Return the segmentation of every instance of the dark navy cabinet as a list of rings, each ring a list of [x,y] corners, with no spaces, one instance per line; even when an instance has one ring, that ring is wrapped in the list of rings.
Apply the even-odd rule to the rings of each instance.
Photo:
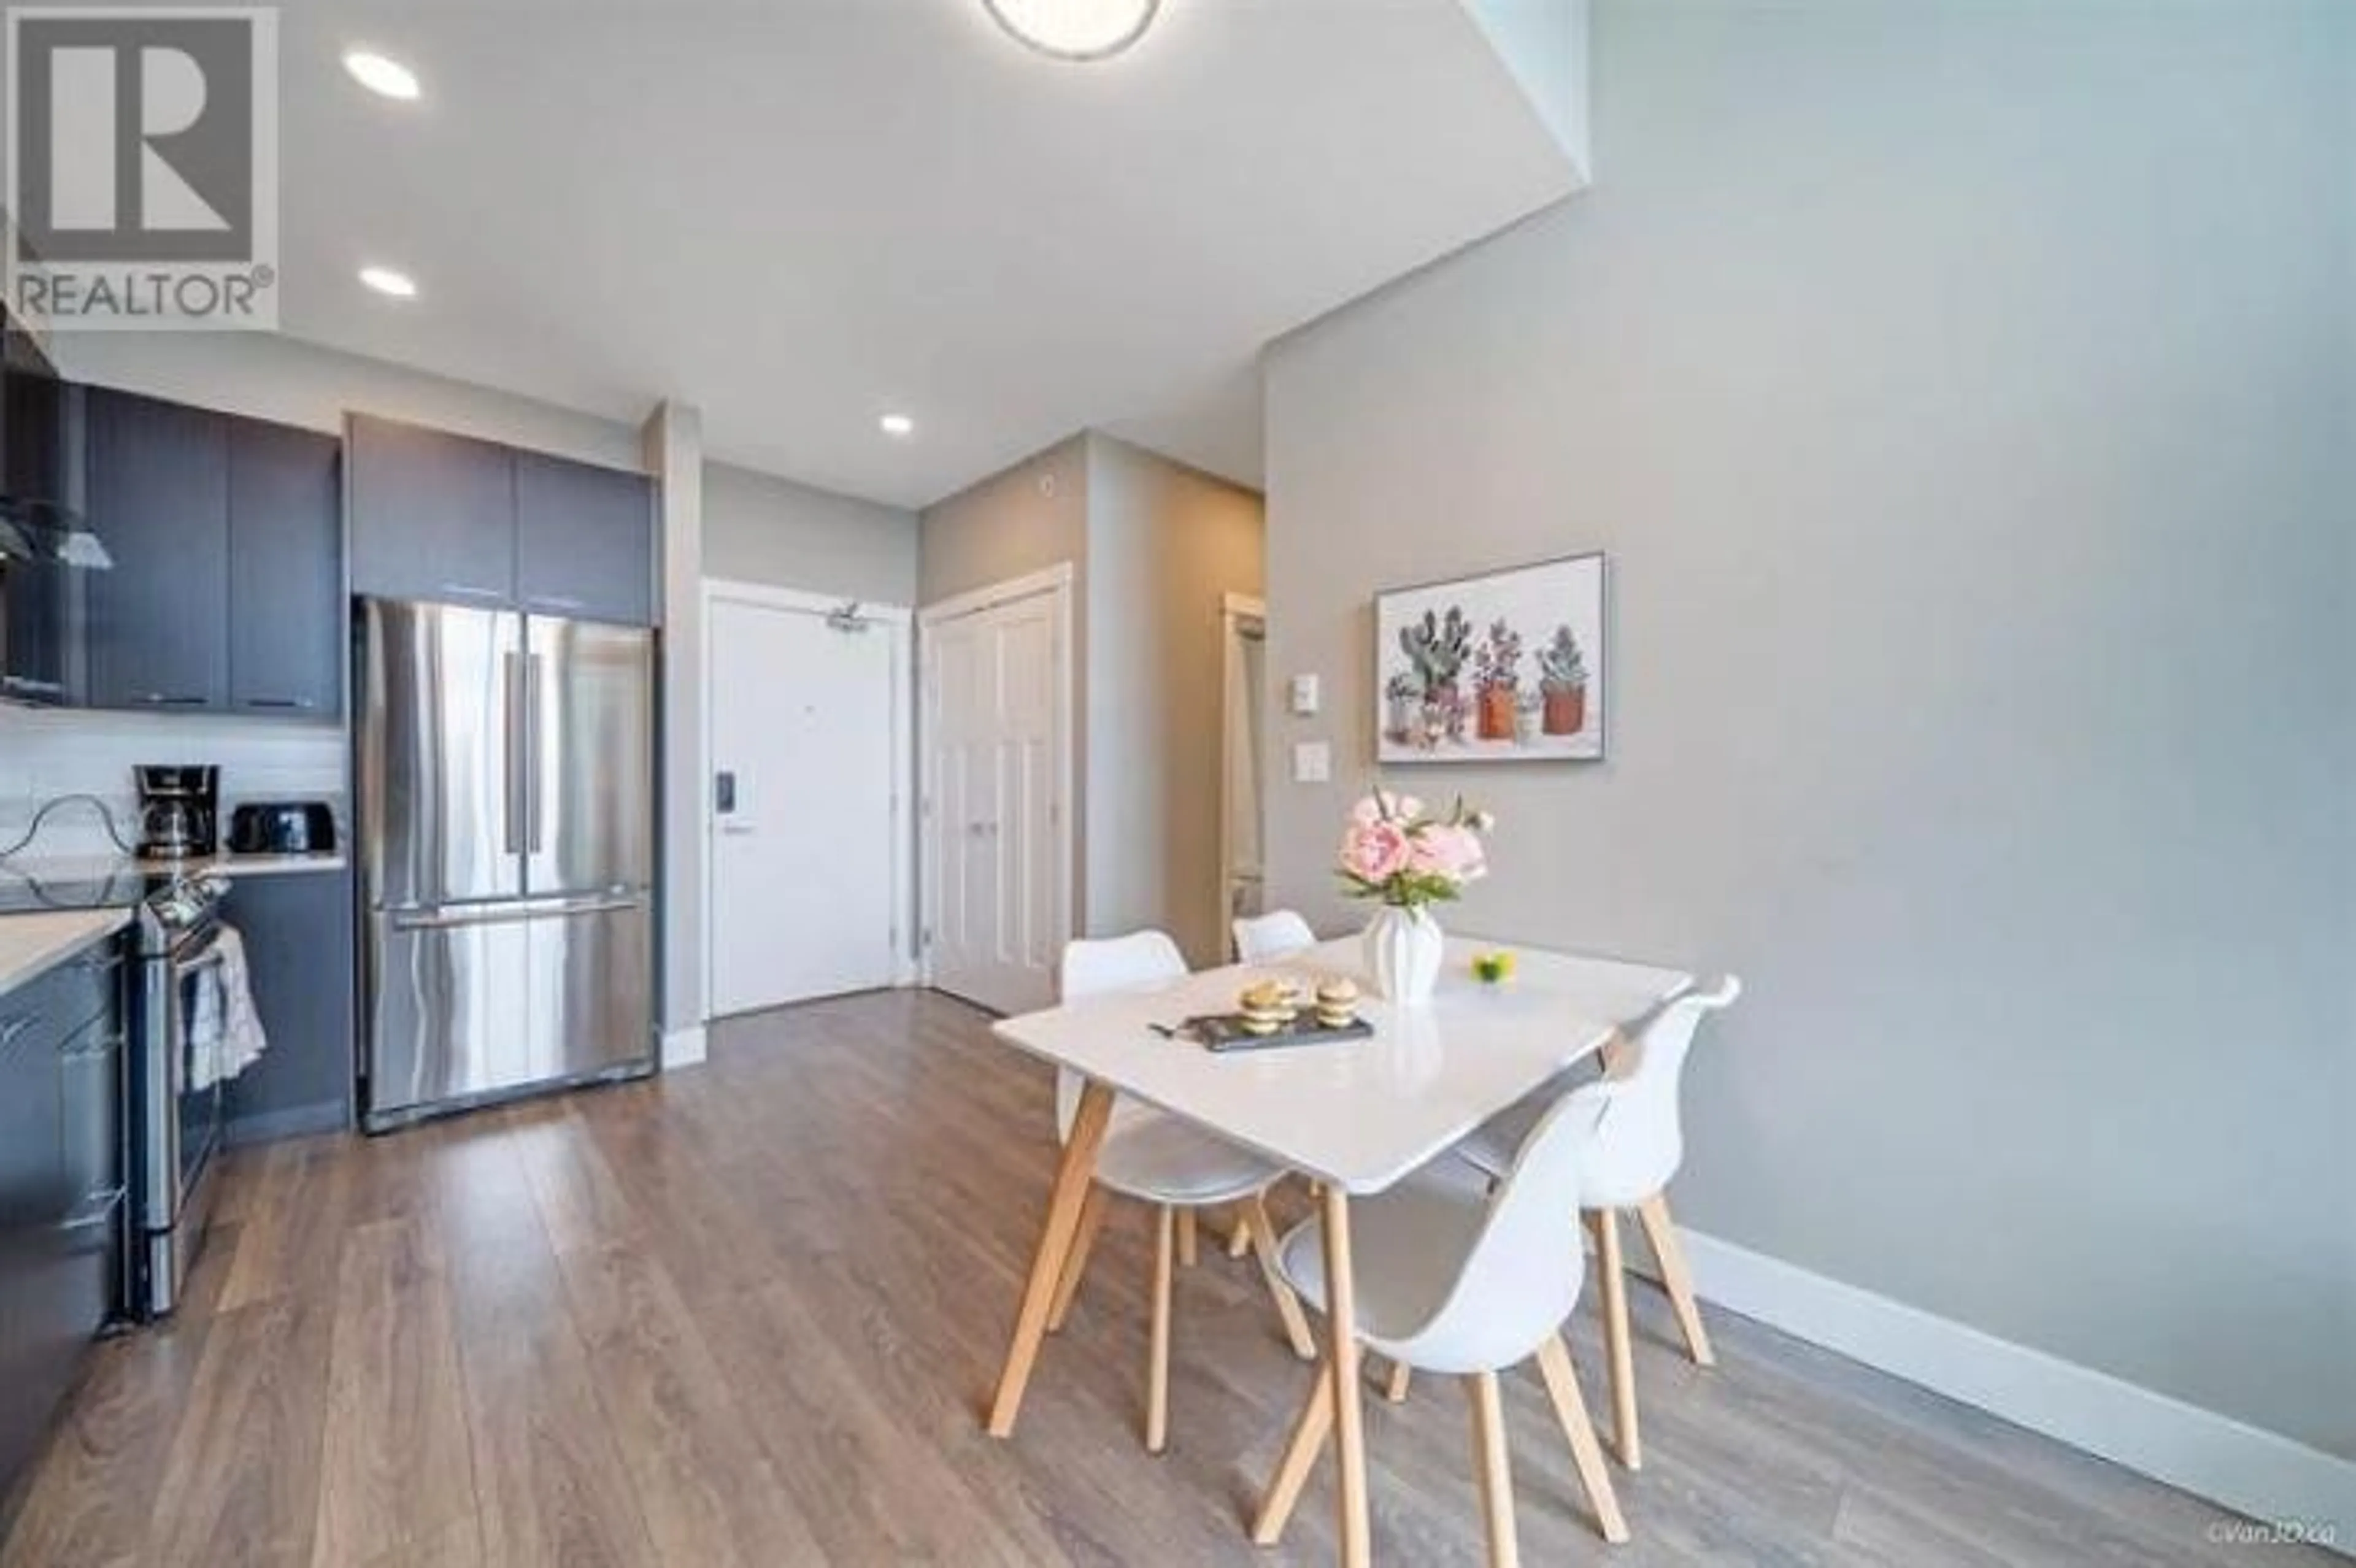
[[[17,1472],[37,1453],[53,1412],[77,1375],[82,1353],[111,1315],[118,1296],[126,1198],[121,1109],[124,1085],[123,962],[116,941],[101,942],[0,997],[0,1498],[5,1498]]]
[[[515,602],[515,453],[500,445],[371,416],[352,415],[347,422],[353,592],[362,595],[508,606]]]
[[[333,436],[94,387],[84,391],[88,520],[114,558],[112,570],[85,574],[88,707],[239,712],[324,719],[341,711],[343,571],[338,442]]]
[[[642,474],[580,463],[369,416],[354,415],[347,426],[353,592],[364,595],[463,603],[633,624],[653,624],[656,535],[654,483]]]
[[[226,1092],[230,1140],[243,1143],[338,1129],[350,1125],[356,1067],[353,883],[349,870],[287,872],[236,878],[222,913],[242,936],[252,997],[269,1045],[262,1056],[230,1083]]]
[[[230,708],[249,713],[333,717],[342,711],[344,627],[339,441],[330,434],[247,420],[230,421],[228,660]]]
[[[643,475],[573,463],[538,453],[517,453],[518,600],[527,612],[639,625],[653,623],[655,503],[652,481]]]
[[[230,511],[228,427],[220,413],[95,387],[86,391],[87,518],[113,559],[112,570],[89,573],[85,590],[91,707],[200,710],[226,706],[229,690],[226,626],[229,592]]]

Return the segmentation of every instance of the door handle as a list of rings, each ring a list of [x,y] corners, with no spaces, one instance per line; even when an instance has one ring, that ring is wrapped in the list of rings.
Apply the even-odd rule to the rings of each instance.
[[[544,793],[541,787],[541,760],[537,754],[537,740],[541,732],[541,709],[543,686],[542,676],[545,661],[541,655],[530,654],[525,662],[527,740],[534,751],[525,773],[527,852],[538,854],[543,847]]]
[[[526,765],[523,751],[522,696],[519,654],[509,652],[502,655],[502,688],[505,710],[503,726],[507,751],[507,775],[504,793],[502,826],[503,848],[510,854],[519,848],[519,771]]]

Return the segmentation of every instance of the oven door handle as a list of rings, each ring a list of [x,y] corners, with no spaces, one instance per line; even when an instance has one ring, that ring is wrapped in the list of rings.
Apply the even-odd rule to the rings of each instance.
[[[228,949],[216,944],[208,946],[201,955],[195,958],[185,962],[175,960],[174,966],[177,974],[183,978],[213,968],[223,966],[228,960]]]

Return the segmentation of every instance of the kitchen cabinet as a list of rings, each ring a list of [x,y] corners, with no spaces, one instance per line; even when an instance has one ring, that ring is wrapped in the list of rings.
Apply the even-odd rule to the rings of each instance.
[[[353,592],[363,595],[509,606],[515,603],[515,453],[501,445],[369,416],[353,415],[348,421]]]
[[[18,529],[39,526],[64,505],[64,390],[37,346],[9,321],[0,307],[0,507]],[[69,570],[50,560],[0,560],[0,698],[28,703],[59,704],[68,700],[67,640],[70,595]]]
[[[347,422],[353,592],[364,595],[472,604],[632,624],[652,624],[657,535],[653,482],[642,474],[590,464],[357,414]]]
[[[124,1095],[123,962],[118,943],[109,939],[0,997],[0,1496],[40,1446],[52,1413],[76,1377],[82,1354],[110,1315],[118,1295],[125,1193],[121,1111]]]
[[[518,599],[527,612],[641,625],[653,624],[655,498],[652,481],[643,475],[569,462],[538,453],[517,453]]]
[[[223,417],[209,411],[94,387],[86,390],[87,520],[114,560],[112,570],[89,573],[85,591],[91,707],[201,709],[226,707],[229,691],[227,637],[230,543],[229,432]]]
[[[249,420],[230,421],[228,652],[230,708],[250,713],[334,717],[343,710],[345,631],[339,442],[333,435]]]
[[[67,659],[70,570],[52,561],[0,560],[0,697],[24,703],[61,706],[70,700]]]
[[[342,711],[344,639],[339,443],[330,435],[96,388],[85,389],[88,519],[114,559],[112,570],[87,575],[86,628],[90,707],[240,712],[320,719]]]
[[[268,1042],[268,1051],[227,1086],[228,1139],[246,1143],[339,1129],[351,1125],[356,1067],[353,880],[348,869],[279,873],[235,880],[222,915],[242,936],[252,997]]]

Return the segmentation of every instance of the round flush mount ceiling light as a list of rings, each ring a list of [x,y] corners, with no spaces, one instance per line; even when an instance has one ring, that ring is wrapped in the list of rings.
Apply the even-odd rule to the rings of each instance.
[[[370,49],[356,48],[345,52],[342,61],[348,73],[367,89],[385,98],[405,101],[416,101],[421,95],[421,84],[415,73],[397,61]]]
[[[379,266],[367,266],[359,270],[359,278],[365,286],[387,296],[404,300],[415,297],[418,291],[415,282],[406,274],[391,269]]]
[[[879,418],[878,426],[884,433],[894,438],[904,439],[914,434],[916,423],[910,416],[901,413],[885,413]]]
[[[1153,22],[1161,0],[982,0],[988,11],[1006,31],[1036,50],[1060,59],[1084,61],[1103,59],[1120,53],[1138,40]]]

